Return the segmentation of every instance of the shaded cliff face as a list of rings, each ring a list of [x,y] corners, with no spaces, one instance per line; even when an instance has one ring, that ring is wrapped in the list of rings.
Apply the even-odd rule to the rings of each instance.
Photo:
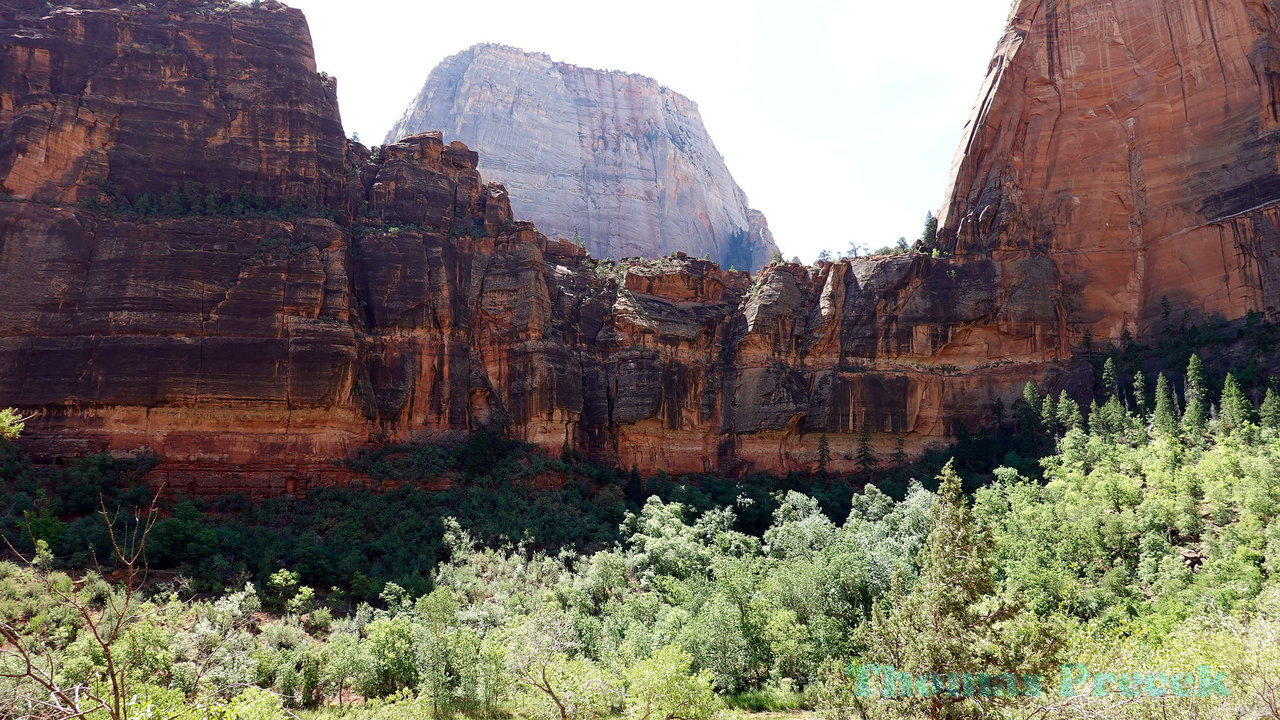
[[[550,236],[582,240],[597,257],[657,257],[676,251],[708,256],[726,267],[757,269],[769,261],[777,249],[762,213],[751,209],[704,128],[695,103],[643,76],[594,70],[552,61],[548,56],[503,46],[478,45],[449,58],[432,71],[420,93],[387,137],[388,143],[415,132],[439,130],[481,152],[483,172],[509,189],[516,213],[533,221]]]
[[[1015,4],[954,167],[952,185],[940,224],[943,245],[963,257],[1042,255],[1053,261],[1076,342],[1086,328],[1099,338],[1118,338],[1126,329],[1138,336],[1159,327],[1165,307],[1233,318],[1258,310],[1273,316],[1280,308],[1280,270],[1274,256],[1280,236],[1280,83],[1280,3],[1250,0],[1178,3],[1024,0]]]

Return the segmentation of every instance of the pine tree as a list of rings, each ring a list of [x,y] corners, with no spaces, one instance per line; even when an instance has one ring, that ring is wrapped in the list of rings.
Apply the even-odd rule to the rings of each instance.
[[[859,471],[868,472],[876,468],[877,462],[871,447],[869,425],[864,419],[859,436],[856,457],[856,461]]]
[[[1134,406],[1137,412],[1141,415],[1145,415],[1148,407],[1147,391],[1145,374],[1141,371],[1137,371],[1134,377],[1133,384]]]
[[[1042,406],[1042,402],[1039,392],[1033,383],[1027,382],[1024,386],[1022,397],[1016,411],[1016,418],[1018,425],[1018,431],[1022,434],[1030,436],[1034,434],[1038,428],[1039,416]]]
[[[1229,373],[1224,382],[1219,415],[1221,425],[1225,432],[1230,433],[1239,430],[1252,423],[1254,418],[1254,408],[1251,402],[1243,393],[1233,375]]]
[[[1192,437],[1196,437],[1203,433],[1208,415],[1208,397],[1204,366],[1198,355],[1192,354],[1188,364],[1185,389],[1185,408],[1182,420],[1182,426]]]
[[[1092,435],[1101,435],[1105,433],[1105,427],[1099,405],[1096,400],[1091,400],[1087,413],[1088,432]]]
[[[1060,394],[1057,403],[1058,425],[1064,435],[1074,429],[1082,428],[1083,422],[1083,417],[1078,403],[1072,399],[1064,388]]]
[[[932,212],[927,212],[924,227],[921,238],[923,244],[931,247],[936,240],[937,235],[938,223],[937,219]]]
[[[1119,390],[1115,362],[1113,358],[1109,357],[1105,360],[1102,372],[1102,391],[1106,397],[1117,397]]]
[[[817,472],[820,474],[825,474],[831,457],[829,438],[826,434],[822,434],[819,439],[817,457]]]
[[[1002,399],[998,398],[993,402],[993,418],[995,423],[995,427],[999,429],[1003,427],[1005,416],[1005,405]]]
[[[904,465],[909,462],[909,458],[905,450],[905,435],[900,431],[895,434],[895,445],[892,457],[892,463],[896,466]]]
[[[1095,433],[1099,432],[1107,436],[1119,435],[1125,432],[1129,424],[1129,416],[1117,397],[1113,395],[1097,411],[1097,421],[1095,425]]]
[[[1043,399],[1041,406],[1040,419],[1045,431],[1052,435],[1057,433],[1059,429],[1057,408],[1054,397],[1051,393],[1046,393]]]
[[[1158,432],[1168,438],[1178,438],[1178,424],[1172,391],[1165,375],[1161,373],[1157,377],[1155,404],[1152,421]]]
[[[1025,675],[1053,667],[1058,639],[1051,636],[1048,624],[1037,624],[1036,637],[1013,642],[1002,632],[1004,621],[1022,610],[998,595],[993,562],[994,540],[976,519],[964,496],[952,462],[948,462],[937,479],[941,482],[930,516],[930,533],[920,556],[920,577],[908,594],[897,583],[871,621],[869,658],[879,663],[857,669],[873,688],[878,681],[881,696],[895,697],[911,717],[972,719],[990,714],[990,704],[1007,701],[983,691],[960,686],[962,673],[994,675],[1001,672]],[[955,692],[947,692],[949,683],[956,685]]]
[[[1269,387],[1266,392],[1261,408],[1261,422],[1264,427],[1275,429],[1280,429],[1280,395],[1277,395],[1274,389]]]

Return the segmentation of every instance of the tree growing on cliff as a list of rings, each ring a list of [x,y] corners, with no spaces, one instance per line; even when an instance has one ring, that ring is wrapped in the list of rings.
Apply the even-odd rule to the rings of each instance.
[[[4,408],[0,410],[0,438],[7,440],[15,440],[20,435],[24,428],[25,422],[30,417],[22,417],[17,411],[12,408]]]
[[[859,436],[856,457],[856,461],[858,469],[863,472],[868,472],[875,469],[878,463],[871,446],[869,425],[864,419]]]
[[[824,434],[819,437],[817,456],[817,471],[820,475],[826,473],[831,456],[830,445],[828,436]]]
[[[904,465],[909,461],[909,457],[905,449],[905,435],[900,431],[895,433],[895,443],[893,455],[891,457],[891,462],[896,466]]]
[[[932,212],[927,212],[924,227],[921,238],[921,242],[930,247],[936,241],[937,237],[938,221]]]

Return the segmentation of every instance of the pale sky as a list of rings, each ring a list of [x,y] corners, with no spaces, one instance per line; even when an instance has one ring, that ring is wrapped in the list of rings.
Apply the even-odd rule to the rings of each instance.
[[[559,62],[645,74],[697,102],[710,135],[753,207],[765,212],[784,255],[811,262],[822,248],[841,253],[853,242],[873,248],[920,235],[926,211],[937,211],[943,200],[951,162],[1009,10],[1009,0],[915,0],[909,3],[859,0],[653,0],[628,4],[581,0],[489,0],[473,3],[440,3],[397,0],[284,0],[307,12],[320,70],[336,75],[345,129],[367,144],[379,143],[440,60],[478,42],[495,42],[546,53]]]

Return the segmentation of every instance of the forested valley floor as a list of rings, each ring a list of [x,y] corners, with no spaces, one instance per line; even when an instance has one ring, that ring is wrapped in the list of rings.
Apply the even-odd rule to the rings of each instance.
[[[96,457],[54,467],[38,466],[1,439],[6,561],[0,564],[0,706],[5,717],[226,719],[471,717],[693,719],[762,711],[795,711],[823,718],[1276,718],[1280,695],[1280,395],[1257,378],[1218,377],[1193,354],[1185,370],[1149,379],[1114,356],[1098,362],[1097,398],[1085,408],[1065,393],[1044,396],[1032,385],[1011,408],[993,407],[993,424],[909,465],[891,468],[868,456],[858,475],[798,474],[783,478],[649,477],[592,466],[570,452],[550,458],[493,430],[476,433],[466,445],[387,447],[349,462],[371,478],[396,484],[387,492],[327,489],[277,501],[153,499],[143,480],[148,463]],[[561,489],[533,489],[548,472],[567,479]],[[451,480],[446,491],[423,486],[443,476]],[[16,416],[6,415],[8,436],[21,430]]]

